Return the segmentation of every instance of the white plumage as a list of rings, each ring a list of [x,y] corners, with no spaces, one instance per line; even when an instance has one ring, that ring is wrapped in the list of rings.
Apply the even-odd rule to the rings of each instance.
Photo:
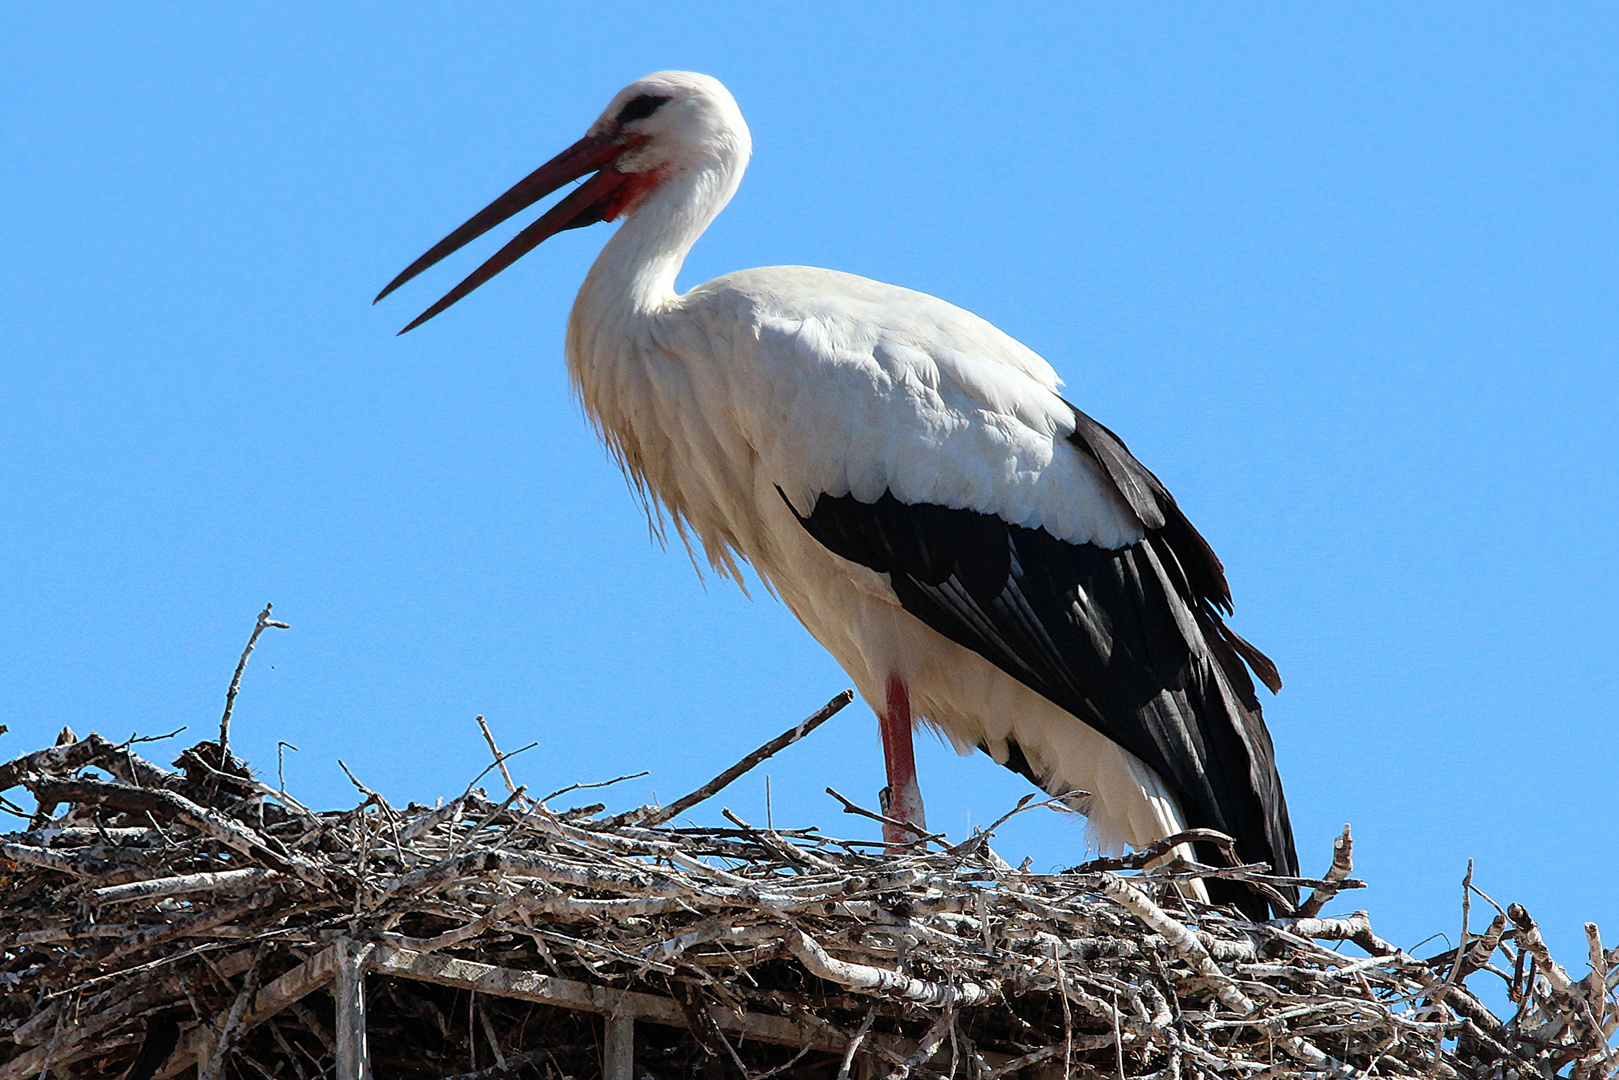
[[[408,268],[382,295],[481,233],[574,178],[594,174],[411,326],[432,317],[560,229],[624,217],[587,277],[568,321],[568,368],[586,409],[630,476],[722,574],[736,576],[738,558],[751,564],[845,669],[880,714],[908,713],[885,727],[896,817],[921,823],[921,802],[907,768],[912,717],[932,722],[965,754],[980,748],[1055,792],[1090,791],[1087,812],[1103,846],[1141,845],[1191,825],[1213,825],[1237,836],[1239,847],[1292,871],[1292,842],[1264,728],[1240,654],[1274,682],[1266,661],[1219,622],[1225,584],[1217,562],[1154,478],[1109,433],[1061,398],[1056,371],[1033,351],[975,315],[928,295],[829,270],[783,266],[731,273],[680,295],[674,282],[687,251],[736,191],[752,148],[748,129],[730,93],[708,76],[664,71],[622,89],[584,139],[522,182]]]

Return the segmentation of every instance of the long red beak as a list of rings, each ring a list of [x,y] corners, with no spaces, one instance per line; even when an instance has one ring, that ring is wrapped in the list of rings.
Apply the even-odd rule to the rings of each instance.
[[[608,167],[622,154],[637,143],[613,139],[602,141],[588,136],[545,163],[427,251],[389,283],[375,298],[374,304],[428,268],[502,222],[570,182],[593,172],[597,173],[534,221],[453,289],[399,332],[406,333],[448,308],[558,232],[612,219],[623,208],[625,189],[638,186],[636,174],[622,174]]]

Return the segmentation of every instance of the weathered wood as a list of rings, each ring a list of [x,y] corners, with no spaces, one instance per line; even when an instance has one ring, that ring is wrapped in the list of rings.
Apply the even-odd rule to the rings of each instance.
[[[243,898],[164,923],[145,924],[118,941],[107,941],[65,956],[35,973],[35,978],[41,986],[57,989],[67,987],[80,980],[86,970],[98,964],[109,964],[178,938],[215,931],[226,924],[273,905],[280,899],[285,883],[281,882]]]
[[[921,1004],[935,1006],[976,1005],[988,1001],[999,992],[999,985],[963,982],[959,985],[943,985],[875,966],[842,961],[832,957],[808,935],[799,931],[788,934],[786,943],[790,951],[816,976],[855,989],[879,991]]]
[[[97,762],[107,753],[117,748],[100,735],[92,734],[85,739],[36,751],[0,765],[0,791],[4,791],[20,783],[29,776],[57,773],[74,770]]]
[[[1323,880],[1296,910],[1295,915],[1302,918],[1316,917],[1328,902],[1340,891],[1347,887],[1346,883],[1353,868],[1353,842],[1350,825],[1346,823],[1339,838],[1334,841],[1332,863]]]
[[[17,843],[0,843],[0,857],[11,861],[67,874],[76,877],[88,877],[95,871],[86,860],[47,849]]]
[[[256,997],[261,969],[258,965],[256,956],[254,966],[248,971],[243,986],[219,1029],[218,1041],[205,1057],[199,1057],[199,1080],[219,1080],[242,1034],[242,1024],[252,1000]]]
[[[290,628],[286,622],[271,618],[273,605],[268,602],[257,617],[255,625],[239,661],[228,689],[220,726],[220,735],[218,743],[218,764],[221,769],[227,769],[230,761],[229,748],[229,732],[234,703],[239,690],[245,668],[263,630],[269,627]]]
[[[635,1019],[632,1015],[608,1014],[605,1024],[602,1073],[604,1080],[634,1080]]]
[[[246,868],[239,870],[211,872],[151,879],[98,889],[90,893],[98,903],[107,904],[136,899],[156,899],[202,892],[228,895],[249,892],[261,885],[268,884],[281,876],[278,872],[259,868]]]
[[[337,1080],[372,1080],[367,1041],[365,980],[367,958],[373,947],[345,937],[335,945],[337,963],[334,984],[334,997],[336,1005]]]
[[[457,958],[380,945],[371,952],[367,969],[376,974],[413,979],[493,995],[627,1019],[642,1020],[673,1027],[686,1027],[685,1011],[673,999],[639,992],[619,990],[540,973],[499,967]],[[739,1013],[710,1006],[709,1011],[719,1029],[734,1033],[745,1033],[749,1039],[789,1046],[811,1045],[814,1049],[841,1054],[848,1046],[849,1038],[834,1026],[799,1023],[784,1017],[754,1012]],[[916,1053],[916,1041],[877,1033],[867,1033],[864,1043],[903,1059]],[[1009,1060],[1004,1054],[985,1053],[984,1058],[993,1065]]]

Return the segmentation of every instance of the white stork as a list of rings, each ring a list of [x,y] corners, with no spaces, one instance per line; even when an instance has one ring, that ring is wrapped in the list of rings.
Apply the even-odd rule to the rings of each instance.
[[[1280,685],[1272,663],[1223,624],[1231,602],[1221,563],[1163,486],[1111,432],[1059,396],[1059,377],[1043,358],[984,320],[931,296],[828,269],[777,267],[738,271],[679,294],[674,283],[689,249],[736,192],[751,152],[751,134],[731,94],[711,76],[661,71],[623,88],[582,139],[521,181],[421,257],[384,289],[379,299],[471,240],[571,181],[587,178],[404,330],[434,317],[558,231],[624,219],[590,270],[570,315],[565,350],[572,380],[590,416],[630,479],[686,535],[695,534],[716,572],[736,578],[745,559],[838,661],[879,715],[893,819],[924,825],[911,742],[916,721],[930,722],[964,754],[977,748],[1054,795],[1082,790],[1094,838],[1105,850],[1140,846],[1193,826],[1233,835],[1241,858],[1296,874],[1293,838],[1270,740],[1244,660],[1274,692]],[[1214,882],[1211,893],[1263,917],[1266,902]],[[902,843],[911,832],[888,826],[887,839]]]

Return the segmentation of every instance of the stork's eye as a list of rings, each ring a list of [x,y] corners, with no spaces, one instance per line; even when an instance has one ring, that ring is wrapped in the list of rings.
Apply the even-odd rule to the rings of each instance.
[[[641,95],[625,104],[618,115],[616,121],[619,126],[635,121],[647,118],[671,98],[667,96]]]

